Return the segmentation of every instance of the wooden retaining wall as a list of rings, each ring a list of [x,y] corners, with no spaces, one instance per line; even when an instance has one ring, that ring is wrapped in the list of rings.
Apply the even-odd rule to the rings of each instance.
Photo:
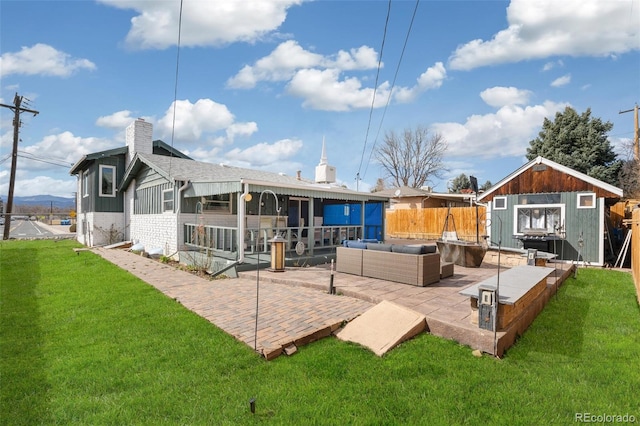
[[[453,207],[451,208],[435,208],[387,210],[385,218],[386,222],[386,230],[385,234],[387,238],[408,239],[423,239],[432,240],[439,239],[442,235],[443,229],[447,216],[450,212],[453,218],[449,217],[449,230],[455,229],[460,240],[476,241],[476,207]],[[485,223],[486,213],[486,208],[479,205],[478,210],[480,241],[486,233]]]

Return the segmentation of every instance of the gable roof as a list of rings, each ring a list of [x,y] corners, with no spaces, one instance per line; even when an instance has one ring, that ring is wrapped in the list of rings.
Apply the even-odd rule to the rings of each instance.
[[[236,167],[222,164],[216,164],[180,158],[137,153],[125,172],[119,191],[125,190],[138,173],[146,166],[152,169],[170,182],[181,181],[189,181],[191,185],[184,193],[188,196],[213,195],[229,192],[241,192],[243,184],[250,184],[254,190],[278,188],[278,192],[284,195],[321,197],[345,200],[364,201],[370,200],[385,201],[389,198],[374,194],[354,191],[334,184],[319,184],[312,181],[282,174],[259,170]]]
[[[94,160],[102,158],[115,156],[120,155],[126,155],[127,149],[126,145],[125,147],[121,147],[98,152],[87,154],[85,155],[72,166],[70,170],[70,174],[73,175],[77,174],[81,171],[86,169],[89,163],[93,162]]]
[[[623,196],[623,191],[622,189],[587,175],[543,157],[539,156],[525,164],[494,185],[486,191],[479,195],[478,200],[489,199],[490,201],[499,190],[503,187],[524,173],[539,165],[544,165],[556,170],[561,173],[568,175],[583,182],[593,188],[598,188],[609,196],[604,198],[618,198]],[[564,192],[556,190],[557,191],[544,191],[547,192]],[[525,193],[521,191],[520,193]]]
[[[122,155],[126,155],[128,148],[127,146],[123,146],[116,148],[84,155],[81,159],[72,166],[69,173],[72,175],[78,174],[80,171],[85,170],[90,163],[97,159],[114,156]],[[165,155],[187,159],[191,158],[167,144],[161,140],[155,140],[152,144],[153,153],[163,153],[159,155]]]

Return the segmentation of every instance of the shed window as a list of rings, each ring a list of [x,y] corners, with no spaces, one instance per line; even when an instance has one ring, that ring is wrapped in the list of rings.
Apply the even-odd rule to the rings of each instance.
[[[507,198],[505,197],[495,197],[494,200],[494,209],[497,210],[506,210],[507,208]]]
[[[116,166],[100,165],[99,170],[100,191],[99,195],[102,197],[115,197],[116,193],[115,182]]]
[[[595,198],[595,193],[582,193],[577,195],[577,208],[580,209],[591,209],[596,207]]]
[[[564,222],[564,205],[517,205],[515,208],[515,221],[514,230],[516,234],[547,233],[547,234],[554,233],[559,226]]]
[[[173,189],[167,189],[169,190],[164,190],[162,193],[163,207],[163,211],[166,212],[173,212],[174,208],[174,193]]]

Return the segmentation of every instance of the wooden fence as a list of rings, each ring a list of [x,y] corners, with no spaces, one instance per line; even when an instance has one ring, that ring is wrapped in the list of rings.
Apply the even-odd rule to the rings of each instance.
[[[432,240],[439,239],[442,235],[446,219],[449,213],[448,231],[455,230],[460,240],[476,241],[476,207],[453,207],[447,208],[403,209],[386,211],[386,237],[402,239],[423,239]],[[478,216],[479,222],[478,231],[481,241],[486,232],[485,224],[486,212],[486,207],[478,206]]]
[[[636,209],[633,211],[631,228],[632,233],[631,242],[631,253],[632,271],[637,293],[638,302],[640,303],[640,209]]]

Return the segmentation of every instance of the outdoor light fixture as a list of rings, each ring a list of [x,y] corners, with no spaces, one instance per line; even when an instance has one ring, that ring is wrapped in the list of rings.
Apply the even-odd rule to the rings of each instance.
[[[250,406],[250,410],[252,414],[255,414],[256,402],[256,398],[251,398],[249,401]]]
[[[277,234],[274,238],[267,241],[271,243],[271,272],[285,272],[285,247],[286,239]]]

